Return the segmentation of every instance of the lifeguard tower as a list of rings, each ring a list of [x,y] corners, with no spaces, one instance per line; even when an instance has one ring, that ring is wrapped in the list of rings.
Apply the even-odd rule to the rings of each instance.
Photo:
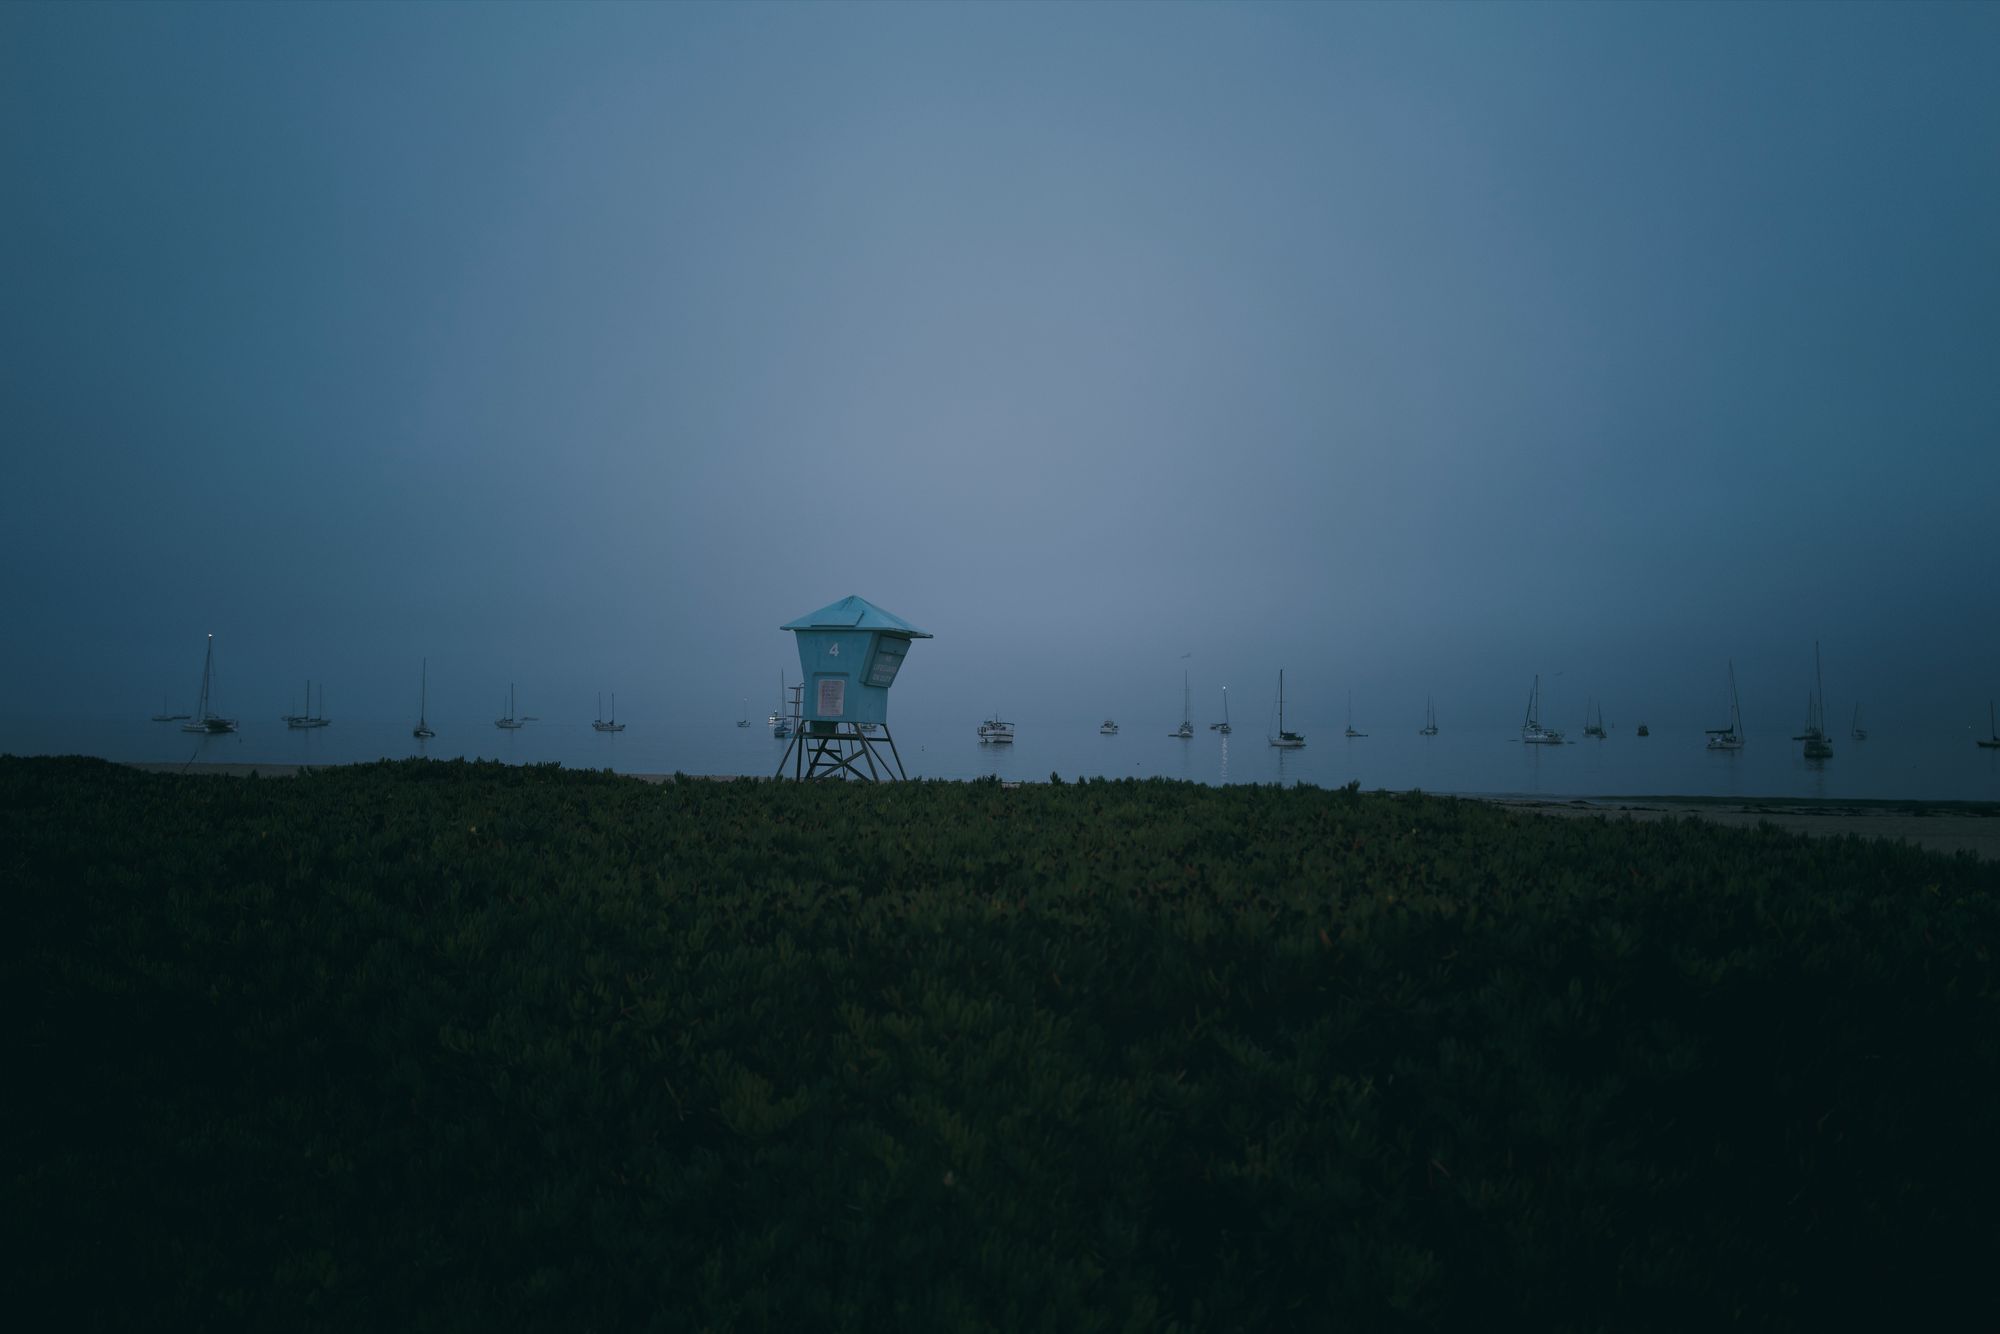
[[[871,781],[906,777],[886,720],[887,695],[913,640],[933,636],[859,597],[850,596],[779,627],[796,634],[803,680],[796,730],[774,777],[783,778],[789,766],[795,779],[850,777]]]

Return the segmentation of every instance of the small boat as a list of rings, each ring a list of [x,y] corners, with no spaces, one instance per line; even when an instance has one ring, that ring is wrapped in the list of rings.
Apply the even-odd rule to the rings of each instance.
[[[1190,739],[1194,736],[1191,719],[1191,695],[1187,675],[1184,669],[1184,699],[1183,718],[1179,727],[1168,735],[1173,738],[1182,739]]]
[[[306,713],[302,714],[283,716],[289,729],[297,730],[321,728],[327,726],[329,721],[324,715],[323,698],[323,682],[321,688],[321,708],[316,714],[312,709],[312,684],[309,679],[306,683]]]
[[[594,730],[603,733],[615,733],[625,731],[625,725],[615,721],[616,703],[615,692],[612,696],[612,717],[608,719],[604,717],[602,705],[603,701],[600,693],[598,700],[598,717],[592,724]]]
[[[1110,719],[1106,719],[1101,724],[1099,730],[1102,735],[1116,735],[1119,729],[1117,723]]]
[[[180,721],[188,719],[190,715],[186,713],[176,713],[171,711],[171,707],[166,697],[163,696],[163,707],[161,712],[152,716],[151,721],[159,722]]]
[[[1648,727],[1645,723],[1640,723],[1636,730],[1636,735],[1640,737],[1646,737],[1650,735]]]
[[[1981,748],[2000,749],[2000,728],[1996,728],[1994,722],[1994,709],[1993,702],[1989,699],[1989,725],[1990,739],[1976,739],[1976,745]]]
[[[420,713],[419,720],[412,731],[412,737],[421,740],[434,738],[435,732],[427,725],[427,657],[423,662],[420,677]]]
[[[1367,734],[1356,730],[1352,724],[1351,690],[1348,694],[1347,719],[1344,736],[1348,738],[1364,738]]]
[[[211,734],[234,733],[238,727],[237,720],[224,718],[212,711],[214,675],[213,670],[213,633],[207,636],[207,646],[197,708],[192,720],[184,723],[181,730],[185,732]]]
[[[1824,726],[1824,708],[1823,681],[1820,665],[1820,649],[1817,640],[1815,646],[1815,691],[1809,697],[1807,726],[1803,737],[1803,757],[1808,760],[1824,760],[1832,757],[1834,752]]]
[[[750,722],[747,711],[747,697],[743,701],[743,716],[737,721],[736,726],[739,728],[749,728]]]
[[[1419,734],[1427,737],[1439,735],[1439,729],[1436,723],[1434,709],[1431,699],[1427,695],[1426,710],[1426,722]]]
[[[503,717],[495,720],[495,726],[504,730],[518,730],[524,726],[525,720],[516,716],[515,706],[514,687],[511,682],[506,712]]]
[[[1278,725],[1276,735],[1269,738],[1269,745],[1282,749],[1292,749],[1303,748],[1306,743],[1302,734],[1286,730],[1284,723],[1284,673],[1282,668],[1279,674],[1277,708]]]
[[[1730,699],[1730,715],[1728,725],[1721,729],[1706,729],[1707,749],[1732,752],[1742,749],[1744,743],[1741,731],[1739,698],[1733,672],[1733,660],[1729,661],[1728,672]],[[1646,734],[1642,726],[1641,735]]]
[[[978,732],[979,741],[983,744],[1011,744],[1015,739],[1015,724],[1003,721],[996,710],[993,716],[979,725]]]
[[[773,737],[777,739],[784,739],[790,737],[792,731],[791,720],[787,713],[785,696],[787,692],[784,673],[781,668],[780,687],[780,708],[769,715],[768,721]]]
[[[1230,734],[1232,730],[1229,719],[1227,687],[1224,687],[1222,693],[1224,719],[1218,723],[1210,723],[1210,730],[1226,735]]]
[[[1825,733],[1813,722],[1814,704],[1813,693],[1809,691],[1806,709],[1807,721],[1801,733],[1793,735],[1790,739],[1803,742],[1823,739]]]
[[[1857,702],[1853,711],[1850,735],[1852,740],[1862,741],[1867,739],[1868,733],[1859,723],[1859,707]]]
[[[1539,721],[1539,675],[1534,678],[1521,732],[1521,739],[1525,744],[1556,745],[1565,744],[1565,738],[1559,730],[1543,728]]]
[[[1593,701],[1587,708],[1586,723],[1583,729],[1583,735],[1600,739],[1606,739],[1607,733],[1602,719],[1601,706],[1596,706]]]

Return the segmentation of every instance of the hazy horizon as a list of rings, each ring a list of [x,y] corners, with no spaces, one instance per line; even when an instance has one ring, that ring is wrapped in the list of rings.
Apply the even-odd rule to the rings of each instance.
[[[216,633],[226,713],[273,717],[320,679],[335,716],[409,713],[426,656],[434,710],[487,718],[513,680],[529,713],[584,717],[601,689],[631,718],[767,712],[798,659],[779,623],[855,592],[929,630],[896,687],[892,713],[1178,720],[1183,666],[1205,725],[1224,686],[1254,726],[1282,668],[1305,719],[1414,726],[1428,693],[1448,726],[1509,726],[1540,672],[1556,726],[1577,727],[1589,697],[1621,724],[1717,725],[1732,657],[1753,732],[1801,721],[1819,640],[1832,719],[1859,703],[1880,727],[1978,727],[2000,683],[1992,511],[1999,484],[2000,8],[1989,6],[297,6],[17,4],[0,8],[0,157],[17,189],[0,219],[0,416],[11,444],[0,519],[9,601],[0,712],[118,717],[192,705],[206,633]]]

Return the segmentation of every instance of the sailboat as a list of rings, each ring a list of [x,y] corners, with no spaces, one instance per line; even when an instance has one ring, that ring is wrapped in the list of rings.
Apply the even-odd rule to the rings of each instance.
[[[1223,710],[1224,716],[1222,722],[1210,724],[1210,729],[1224,735],[1230,734],[1232,730],[1229,720],[1227,686],[1222,690]]]
[[[1521,731],[1522,742],[1529,744],[1554,745],[1565,744],[1563,735],[1559,730],[1543,728],[1539,721],[1539,675],[1535,676]]]
[[[791,735],[791,722],[785,711],[785,700],[786,690],[784,673],[781,668],[780,687],[780,708],[769,715],[769,724],[774,738],[785,739]]]
[[[1286,730],[1284,724],[1284,673],[1282,668],[1279,673],[1277,706],[1278,728],[1276,735],[1269,738],[1269,745],[1282,749],[1292,749],[1303,748],[1306,743],[1302,734]]]
[[[182,731],[209,734],[232,733],[238,729],[237,720],[224,718],[212,712],[213,668],[213,633],[207,636],[207,646],[197,708],[192,720],[183,724]]]
[[[2000,728],[1996,728],[1994,722],[1994,709],[1993,702],[1989,699],[1989,731],[1991,735],[1990,739],[1976,739],[1976,744],[1981,748],[2000,749]]]
[[[1850,735],[1853,740],[1862,741],[1867,739],[1868,733],[1859,723],[1859,707],[1857,702],[1855,706],[1852,718]]]
[[[621,732],[625,729],[625,725],[615,721],[616,701],[615,691],[612,696],[612,716],[609,720],[603,716],[603,699],[601,693],[598,698],[598,717],[592,724],[594,730],[603,733],[612,733]]]
[[[506,712],[504,716],[495,720],[495,726],[504,730],[518,730],[524,726],[525,720],[516,716],[515,705],[514,687],[511,682]]]
[[[747,696],[742,703],[743,716],[737,721],[736,726],[739,728],[748,728],[750,724],[747,711]]]
[[[1583,735],[1600,739],[1606,739],[1606,730],[1602,720],[1601,706],[1597,706],[1593,702],[1587,706],[1585,725],[1583,729]]]
[[[1183,718],[1179,727],[1173,732],[1169,733],[1170,738],[1189,739],[1194,735],[1191,720],[1191,694],[1187,674],[1184,669],[1184,697]]]
[[[321,688],[322,707],[316,714],[312,709],[312,684],[308,678],[306,685],[306,713],[297,715],[288,715],[284,718],[289,728],[296,730],[326,727],[329,721],[324,715],[323,700],[323,682]]]
[[[1420,735],[1428,737],[1439,735],[1439,729],[1436,723],[1434,709],[1431,698],[1427,695],[1426,708],[1426,724],[1420,731]]]
[[[1347,697],[1347,722],[1344,733],[1346,738],[1364,738],[1367,734],[1357,731],[1352,724],[1352,698],[1350,690]]]
[[[163,696],[163,706],[161,712],[152,716],[151,720],[156,722],[181,721],[189,718],[190,714],[172,712],[167,696]]]
[[[1722,729],[1710,729],[1706,731],[1708,749],[1720,751],[1734,751],[1742,749],[1743,743],[1740,721],[1740,705],[1733,670],[1733,660],[1729,661],[1728,672],[1730,699],[1730,715],[1728,725]]]
[[[422,740],[434,738],[435,732],[427,726],[427,657],[423,662],[420,678],[420,718],[412,732],[413,737]]]
[[[1803,757],[1809,760],[1821,760],[1833,757],[1833,749],[1824,728],[1824,710],[1823,679],[1821,673],[1819,643],[1815,642],[1815,692],[1809,697],[1808,720],[1804,736]]]

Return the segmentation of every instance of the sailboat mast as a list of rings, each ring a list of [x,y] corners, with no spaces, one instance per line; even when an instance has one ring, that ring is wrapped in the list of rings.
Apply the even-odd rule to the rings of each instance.
[[[1284,717],[1283,713],[1284,693],[1283,689],[1284,681],[1284,673],[1281,667],[1279,685],[1278,702],[1279,732],[1281,739],[1284,734]]]
[[[1821,669],[1820,644],[1816,640],[1815,645],[1815,666],[1817,703],[1816,707],[1815,724],[1823,729],[1824,721],[1824,708],[1823,677]]]
[[[211,632],[207,637],[203,672],[199,692],[199,701],[196,713],[197,720],[205,720],[209,715],[209,709],[212,670],[213,636]]]

